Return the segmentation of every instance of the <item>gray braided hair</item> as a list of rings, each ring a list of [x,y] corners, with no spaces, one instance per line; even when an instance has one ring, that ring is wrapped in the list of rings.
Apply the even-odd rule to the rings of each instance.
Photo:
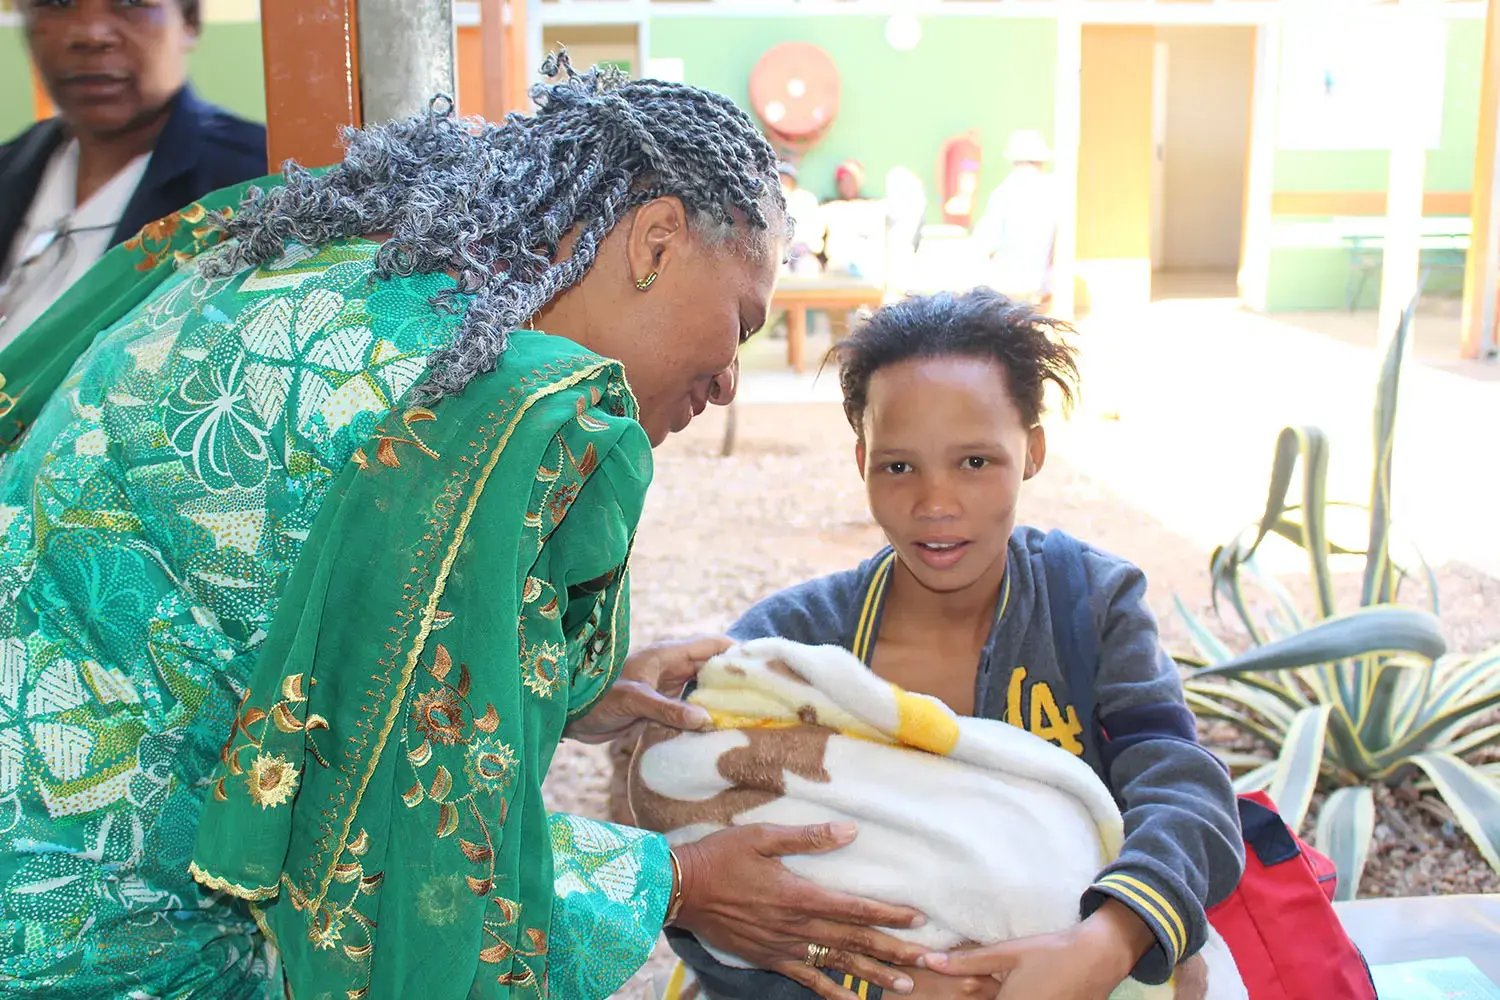
[[[683,201],[695,232],[714,244],[737,238],[748,253],[769,253],[770,239],[749,239],[752,231],[786,234],[789,225],[773,150],[746,114],[723,96],[685,85],[648,80],[630,81],[613,68],[575,74],[563,51],[548,57],[541,72],[566,79],[531,89],[539,110],[534,116],[510,115],[499,125],[455,118],[451,99],[436,98],[427,113],[387,124],[347,130],[344,162],[317,176],[290,161],[284,168],[285,185],[253,199],[223,224],[232,243],[202,263],[209,275],[226,275],[279,257],[288,239],[310,246],[376,232],[392,233],[376,254],[377,277],[451,270],[459,276],[455,293],[473,293],[455,342],[435,354],[416,398],[429,401],[460,392],[475,376],[494,369],[513,329],[523,328],[549,301],[578,282],[592,266],[601,243],[623,214],[657,197],[674,196]],[[569,257],[555,261],[561,239],[576,227],[580,232]]]

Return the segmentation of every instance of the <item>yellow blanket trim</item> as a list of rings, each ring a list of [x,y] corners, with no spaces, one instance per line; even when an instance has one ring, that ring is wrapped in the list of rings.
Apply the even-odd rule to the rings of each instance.
[[[923,697],[911,694],[894,685],[889,685],[896,702],[898,716],[897,739],[903,744],[943,756],[950,754],[958,742],[960,731],[956,719],[938,703]]]
[[[759,716],[748,716],[706,707],[699,704],[707,711],[716,730],[743,730],[754,729],[769,730],[791,728],[807,724],[798,719],[771,719]],[[839,735],[864,742],[890,746],[897,745],[898,741],[882,736],[835,727],[827,727]]]
[[[706,709],[716,729],[780,729],[789,728],[803,724],[799,721],[768,719],[763,717],[743,715],[716,709]]]

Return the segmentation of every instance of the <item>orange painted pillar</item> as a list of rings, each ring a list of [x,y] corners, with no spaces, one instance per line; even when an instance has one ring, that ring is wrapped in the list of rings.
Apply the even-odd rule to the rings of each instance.
[[[341,128],[361,125],[356,0],[261,0],[268,139],[268,158],[273,171],[289,158],[307,166],[324,166],[342,159]]]
[[[463,117],[478,116],[483,117],[485,113],[485,61],[483,51],[482,28],[476,25],[463,25],[456,28],[455,77],[457,84],[458,113]]]
[[[526,0],[480,0],[483,65],[484,116],[491,121],[500,121],[508,112],[525,110],[527,81],[526,34]]]
[[[1464,358],[1477,358],[1480,354],[1487,328],[1493,345],[1497,311],[1497,290],[1496,273],[1500,266],[1497,251],[1497,226],[1495,196],[1497,180],[1497,127],[1500,123],[1500,0],[1488,0],[1485,27],[1477,136],[1471,192],[1471,234],[1464,279],[1461,330],[1461,353]]]
[[[534,81],[528,61],[528,22],[527,17],[528,3],[524,0],[506,0],[511,14],[507,30],[509,61],[510,69],[508,99],[505,111],[525,111],[530,108],[529,89]]]
[[[45,86],[33,62],[31,69],[32,73],[32,92],[35,120],[42,121],[54,117],[56,112]]]

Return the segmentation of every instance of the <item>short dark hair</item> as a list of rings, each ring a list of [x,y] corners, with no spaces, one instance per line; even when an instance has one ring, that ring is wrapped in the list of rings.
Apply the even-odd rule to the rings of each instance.
[[[200,0],[178,0],[185,22],[195,30],[201,29],[201,15]]]
[[[1061,390],[1065,410],[1076,401],[1079,373],[1074,349],[1055,335],[1072,330],[1065,322],[1041,315],[1030,307],[985,287],[961,293],[948,292],[910,297],[879,309],[851,336],[834,347],[830,354],[841,364],[840,378],[846,416],[856,433],[861,433],[870,380],[880,369],[913,359],[961,356],[996,361],[1004,370],[1009,391],[1028,428],[1037,425],[1042,414],[1045,384],[1050,381]]]

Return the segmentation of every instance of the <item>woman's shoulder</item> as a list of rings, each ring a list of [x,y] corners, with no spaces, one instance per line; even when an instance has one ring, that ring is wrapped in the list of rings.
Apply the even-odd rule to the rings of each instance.
[[[462,400],[498,413],[505,412],[529,424],[548,423],[559,431],[591,432],[604,430],[607,425],[622,433],[636,425],[638,405],[626,381],[622,364],[586,349],[567,339],[531,330],[511,331],[493,369],[473,377],[458,396],[444,400],[444,405]]]

